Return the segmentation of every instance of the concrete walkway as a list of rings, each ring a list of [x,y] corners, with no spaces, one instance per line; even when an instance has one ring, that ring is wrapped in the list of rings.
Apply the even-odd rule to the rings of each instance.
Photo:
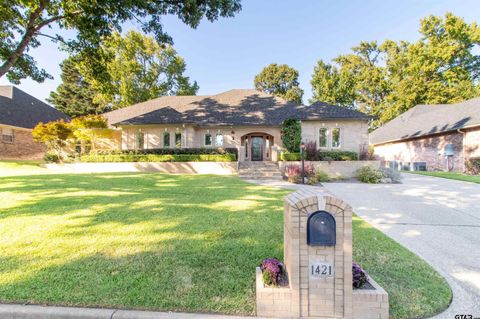
[[[354,209],[355,213],[363,218],[392,238],[423,258],[447,279],[453,291],[453,300],[449,309],[434,318],[454,318],[458,314],[470,314],[474,317],[480,317],[480,184],[409,174],[403,174],[403,184],[381,184],[373,185],[358,183],[324,183],[327,190],[348,202]],[[264,181],[263,185],[291,188],[301,188],[310,186],[294,185],[280,181]]]
[[[89,308],[65,307],[44,306],[26,305],[18,305],[0,304],[0,318],[3,319],[236,319],[255,318],[253,317],[240,317],[210,314],[190,313],[164,312],[139,311],[111,309]]]

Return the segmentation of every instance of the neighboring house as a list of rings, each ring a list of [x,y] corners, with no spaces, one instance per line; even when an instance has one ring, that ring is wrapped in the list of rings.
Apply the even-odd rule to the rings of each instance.
[[[302,121],[302,140],[307,141],[316,141],[318,146],[324,149],[360,151],[368,146],[368,122],[371,118],[363,113],[323,103],[316,103],[309,106],[299,105],[256,90],[235,89],[215,95],[207,96],[165,96],[110,112],[105,114],[110,124],[122,129],[122,149],[190,148],[209,147],[238,148],[240,161],[277,161],[279,152],[283,147],[281,136],[281,126],[285,119],[297,119]]]
[[[467,160],[480,157],[480,98],[475,98],[461,103],[436,105],[418,105],[397,117],[371,133],[370,141],[374,146],[375,154],[386,161],[386,165],[396,169],[415,170],[434,170],[464,172]]]
[[[45,103],[41,101],[13,86],[0,86],[0,132],[1,136],[0,145],[0,159],[38,159],[42,157],[45,151],[45,146],[41,143],[34,142],[31,132],[34,127],[40,122],[47,122],[62,119],[68,119],[68,116]]]

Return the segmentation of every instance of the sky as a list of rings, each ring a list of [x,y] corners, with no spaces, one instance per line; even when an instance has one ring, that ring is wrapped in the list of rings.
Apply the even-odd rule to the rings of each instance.
[[[187,66],[186,74],[200,85],[199,95],[215,94],[235,88],[253,88],[253,78],[269,63],[289,64],[300,72],[300,87],[305,91],[304,103],[312,96],[310,82],[314,66],[318,60],[329,61],[340,54],[346,54],[361,41],[375,40],[381,42],[386,39],[416,41],[419,37],[418,29],[420,19],[429,15],[443,15],[448,11],[465,18],[466,22],[480,22],[480,0],[472,0],[308,0],[242,0],[242,11],[233,18],[223,18],[215,22],[203,21],[197,29],[192,29],[184,25],[176,17],[167,16],[163,19],[165,30],[173,37],[175,50],[185,59]],[[67,57],[66,53],[59,50],[58,46],[45,38],[39,48],[34,49],[30,53],[37,61],[38,66],[45,68],[55,78],[40,84],[30,80],[23,80],[18,87],[43,101],[61,83],[59,63]],[[135,29],[136,25],[128,24],[123,30]],[[4,76],[0,81],[0,85],[9,83]]]

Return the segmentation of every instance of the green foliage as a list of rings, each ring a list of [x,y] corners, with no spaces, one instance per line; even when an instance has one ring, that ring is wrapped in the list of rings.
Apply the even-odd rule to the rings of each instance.
[[[100,155],[91,153],[93,154],[83,155],[79,158],[81,162],[232,162],[236,161],[236,156],[230,153],[226,154],[166,154],[162,155],[150,154],[129,154],[107,155]]]
[[[49,153],[45,153],[44,157],[43,155],[43,160],[48,163],[56,163],[60,162],[60,159],[58,155],[56,154]]]
[[[301,159],[301,154],[298,152],[293,153],[287,152],[282,152],[280,155],[280,160],[285,161],[300,161]]]
[[[100,115],[88,115],[75,118],[71,121],[70,125],[72,132],[73,137],[84,145],[88,143],[88,147],[95,151],[98,140],[102,138],[112,138],[114,133],[113,129],[108,128],[108,124],[106,118]]]
[[[80,73],[77,66],[79,62],[76,62],[74,57],[69,57],[61,63],[61,75],[62,83],[57,88],[55,92],[51,92],[47,101],[56,107],[55,108],[71,117],[75,117],[92,114],[99,114],[108,110],[108,109],[100,107],[101,106],[93,101],[96,93],[89,83],[87,83]]]
[[[299,74],[297,70],[285,64],[281,65],[273,63],[263,69],[259,74],[255,76],[254,85],[256,89],[282,98],[288,101],[292,101],[298,103],[302,103],[303,90],[300,89],[298,80]]]
[[[290,119],[284,121],[281,128],[282,140],[284,147],[290,152],[300,152],[301,136],[301,125],[300,120]]]
[[[238,148],[157,148],[155,149],[133,150],[111,150],[109,151],[101,150],[96,153],[99,155],[146,155],[150,154],[159,155],[182,154],[190,155],[201,154],[219,155],[226,154],[232,154],[238,156]]]
[[[34,58],[25,52],[40,45],[39,37],[44,36],[51,38],[55,42],[62,42],[62,47],[71,53],[83,51],[90,61],[90,67],[95,70],[102,67],[101,61],[96,58],[96,49],[105,37],[110,36],[114,31],[121,32],[123,23],[136,22],[143,32],[154,34],[157,41],[171,43],[173,39],[163,30],[162,17],[166,15],[176,15],[183,23],[195,29],[204,17],[210,21],[214,21],[221,17],[231,17],[241,9],[240,0],[191,0],[165,1],[155,0],[151,1],[137,0],[125,1],[109,0],[101,1],[79,0],[55,0],[45,1],[23,0],[0,0],[0,64],[0,78],[6,74],[9,81],[17,85],[21,79],[29,77],[36,81],[41,82],[47,78],[52,78],[45,70],[37,68]],[[51,29],[54,24],[60,29],[76,30],[74,38],[65,39],[59,34],[46,34],[45,30]]]
[[[80,61],[79,68],[81,73],[96,92],[97,92],[93,100],[104,108],[117,109],[165,95],[195,95],[199,88],[196,82],[191,84],[188,77],[183,75],[186,69],[185,61],[176,52],[171,45],[162,45],[153,38],[134,31],[129,31],[123,38],[118,32],[106,39],[98,50],[99,63],[101,67],[93,69],[90,64],[89,59],[84,57]]]
[[[328,182],[332,180],[326,172],[320,170],[316,170],[315,174],[315,178],[316,182]]]
[[[380,182],[383,176],[381,171],[379,169],[369,166],[364,166],[357,171],[357,179],[363,183],[376,184]]]
[[[357,109],[378,118],[371,124],[374,129],[418,104],[431,104],[454,103],[480,95],[480,88],[477,81],[480,75],[480,55],[476,50],[480,44],[480,28],[476,23],[468,24],[461,18],[448,13],[444,17],[428,16],[420,21],[420,40],[410,43],[403,41],[396,42],[388,40],[379,45],[376,41],[362,42],[352,49],[352,53],[334,58],[334,64],[327,64],[320,60],[315,68],[311,83],[314,94],[312,101],[324,101]]]
[[[43,124],[45,123],[40,122],[32,131],[33,141],[42,142],[47,146],[48,150],[58,156],[59,160],[62,160],[63,157],[62,152],[62,147],[65,146],[67,139],[71,136],[72,132],[70,125],[62,120],[58,120]]]

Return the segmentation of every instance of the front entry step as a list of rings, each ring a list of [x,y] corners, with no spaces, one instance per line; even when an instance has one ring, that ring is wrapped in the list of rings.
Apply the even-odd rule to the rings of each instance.
[[[280,180],[282,179],[282,175],[277,162],[271,162],[254,161],[250,162],[239,162],[239,177],[246,179],[269,179]]]

